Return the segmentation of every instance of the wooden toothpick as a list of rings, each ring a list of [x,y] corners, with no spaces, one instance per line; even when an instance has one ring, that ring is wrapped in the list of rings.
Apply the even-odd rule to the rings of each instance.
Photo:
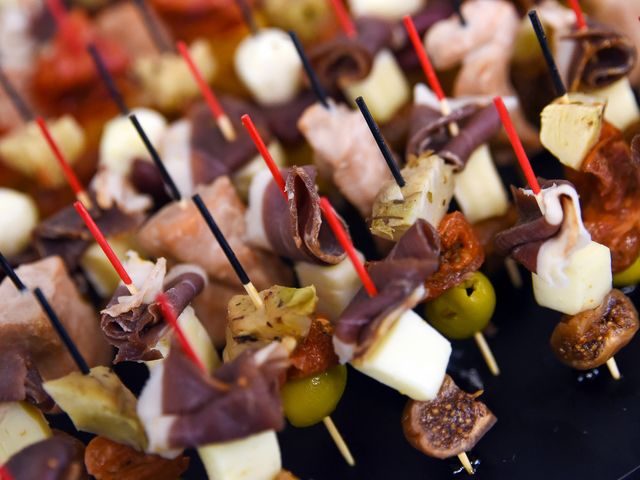
[[[474,470],[468,457],[466,452],[465,452],[458,454],[458,458],[466,471],[469,475],[471,475],[475,474],[475,470]]]
[[[606,365],[612,377],[616,380],[620,380],[621,376],[620,372],[618,368],[617,363],[614,357],[613,356],[607,360]]]
[[[492,351],[490,348],[486,339],[481,331],[479,331],[474,334],[474,339],[492,375],[497,376],[501,373]]]
[[[342,455],[349,466],[355,466],[355,460],[351,453],[349,448],[341,434],[333,421],[329,415],[323,419],[323,423],[328,431],[336,446]]]
[[[212,215],[199,194],[195,194],[192,199],[198,210],[216,239],[244,288],[257,309],[264,308],[264,303],[257,290],[253,284],[227,240],[214,219]]]

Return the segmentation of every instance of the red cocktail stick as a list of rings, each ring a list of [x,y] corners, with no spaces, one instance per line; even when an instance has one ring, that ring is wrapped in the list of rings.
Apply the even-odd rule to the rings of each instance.
[[[321,209],[330,227],[349,257],[361,280],[365,289],[370,297],[375,297],[378,293],[376,286],[361,262],[352,243],[348,237],[332,206],[326,197],[321,197],[320,202]]]
[[[222,108],[212,89],[207,83],[203,77],[199,69],[193,60],[189,52],[187,45],[179,40],[176,44],[178,50],[184,59],[196,82],[205,100],[226,140],[230,142],[235,140],[236,136],[235,131],[228,117]]]
[[[99,245],[118,274],[123,282],[132,294],[135,294],[137,290],[130,277],[124,268],[121,262],[96,224],[88,211],[81,202],[75,202],[74,207],[84,222],[94,238]]]
[[[62,153],[49,131],[45,121],[42,117],[38,117],[36,121],[43,135],[59,165],[64,175],[75,194],[77,199],[83,203],[86,207],[91,208],[91,201],[84,188],[77,177]]]
[[[354,38],[357,34],[356,30],[351,18],[344,5],[343,0],[330,0],[334,11],[345,34],[350,38]]]
[[[259,152],[263,158],[273,177],[276,183],[280,189],[287,202],[288,198],[285,189],[285,181],[278,166],[273,159],[267,147],[261,137],[251,118],[248,114],[244,114],[241,118],[242,123],[248,132]]]
[[[576,17],[576,24],[579,30],[582,30],[588,28],[585,20],[584,15],[578,0],[568,0],[569,5],[574,12]]]
[[[70,46],[77,49],[81,48],[79,40],[68,22],[68,13],[60,0],[46,0],[47,7],[53,17],[58,29],[60,30],[66,43]]]
[[[165,294],[161,293],[156,297],[156,301],[159,305],[163,316],[176,333],[179,341],[184,351],[201,370],[204,374],[208,375],[208,370],[191,345],[179,324],[177,317]]]
[[[420,61],[423,70],[430,86],[439,100],[442,101],[446,99],[439,81],[427,54],[415,26],[411,16],[407,15],[403,18],[403,22],[416,53]]]
[[[0,480],[13,480],[13,478],[9,472],[8,469],[3,466],[0,466]]]
[[[537,195],[540,191],[540,187],[524,149],[507,110],[501,97],[498,96],[494,98],[494,103],[499,114],[505,130],[509,138],[510,142],[520,164],[522,170],[534,194]]]

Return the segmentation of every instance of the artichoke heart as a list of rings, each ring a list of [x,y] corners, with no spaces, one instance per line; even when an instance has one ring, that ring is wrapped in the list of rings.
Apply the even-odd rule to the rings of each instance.
[[[318,301],[314,285],[301,288],[292,288],[275,285],[259,293],[264,303],[264,308],[256,308],[248,295],[237,295],[231,298],[228,306],[227,345],[224,352],[225,361],[235,358],[243,349],[255,346],[259,347],[274,340],[292,339],[294,345],[296,340],[304,338],[308,333]]]
[[[443,159],[436,155],[429,152],[413,159],[400,171],[406,182],[405,186],[401,188],[393,181],[388,182],[381,190],[374,202],[371,229],[372,233],[386,239],[396,241],[419,219],[424,219],[436,227],[447,211],[454,191],[453,167],[445,163]]]
[[[133,393],[123,384],[117,375],[108,368],[103,366],[98,366],[91,369],[89,375],[84,375],[79,372],[73,372],[61,378],[43,383],[44,389],[69,416],[77,429],[106,437],[118,443],[128,445],[136,449],[143,451],[147,444],[145,432],[137,414],[137,400]]]
[[[542,144],[563,164],[579,171],[582,162],[599,138],[603,120],[605,104],[592,98],[578,94],[570,94],[570,101],[566,102],[561,98],[556,100],[544,108],[541,114],[541,126],[540,139]]]

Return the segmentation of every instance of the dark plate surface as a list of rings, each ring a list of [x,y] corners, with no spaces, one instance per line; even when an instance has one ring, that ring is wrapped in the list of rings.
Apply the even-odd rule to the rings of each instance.
[[[532,295],[529,275],[523,271],[525,286],[520,290],[513,289],[503,271],[492,275],[498,299],[492,332],[486,335],[503,373],[495,378],[489,373],[473,340],[456,342],[448,371],[460,387],[468,391],[484,388],[482,399],[498,418],[498,422],[468,455],[477,463],[476,479],[621,479],[640,464],[640,336],[615,356],[623,376],[620,381],[613,380],[605,367],[589,372],[575,372],[556,360],[549,346],[549,337],[561,314],[537,306]],[[350,368],[347,391],[332,417],[351,448],[358,465],[353,469],[346,465],[322,425],[301,429],[289,426],[280,435],[283,465],[304,480],[361,479],[365,480],[466,478],[456,458],[443,461],[426,457],[409,445],[403,437],[400,419],[407,398]],[[127,364],[116,367],[116,372],[138,393],[146,375],[145,366]],[[550,178],[558,178],[557,163],[545,158],[535,162],[534,167]],[[196,455],[192,453],[192,463],[185,479],[206,479],[205,473]],[[507,179],[521,185],[511,168],[501,172]],[[365,236],[355,233],[356,244],[367,251]],[[63,416],[53,422],[68,430],[73,428]],[[635,304],[640,305],[640,292],[630,294]],[[356,224],[346,215],[352,227]]]

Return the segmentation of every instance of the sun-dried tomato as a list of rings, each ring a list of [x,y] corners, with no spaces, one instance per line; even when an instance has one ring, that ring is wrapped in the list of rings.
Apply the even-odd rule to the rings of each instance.
[[[57,97],[80,88],[93,87],[98,80],[98,75],[94,63],[85,46],[90,42],[94,43],[110,73],[114,76],[125,71],[129,63],[129,59],[125,51],[118,45],[95,36],[93,30],[90,19],[82,11],[74,10],[67,17],[67,26],[64,30],[60,30],[50,45],[39,58],[34,77],[34,87],[40,93]],[[73,34],[66,36],[67,31]]]
[[[288,372],[288,378],[291,379],[303,378],[321,373],[338,364],[338,358],[334,351],[332,340],[333,327],[328,320],[321,318],[317,318],[312,323],[308,335],[296,348],[291,355],[290,360],[291,366]]]
[[[432,300],[451,288],[461,283],[469,275],[479,269],[484,260],[484,252],[477,236],[472,227],[461,212],[453,212],[445,216],[441,221],[438,227],[441,243],[440,268],[424,283],[427,290],[426,300]]]
[[[181,455],[171,460],[159,456],[146,454],[138,451],[128,446],[117,443],[103,437],[95,437],[87,446],[85,452],[85,462],[88,472],[98,480],[176,480],[188,467],[190,458]]]
[[[605,122],[598,142],[583,161],[580,171],[567,169],[567,177],[575,185],[580,197],[584,225],[591,235],[593,240],[606,246],[611,250],[612,260],[612,269],[614,273],[624,270],[634,262],[640,253],[640,161],[624,140],[621,131]]]

